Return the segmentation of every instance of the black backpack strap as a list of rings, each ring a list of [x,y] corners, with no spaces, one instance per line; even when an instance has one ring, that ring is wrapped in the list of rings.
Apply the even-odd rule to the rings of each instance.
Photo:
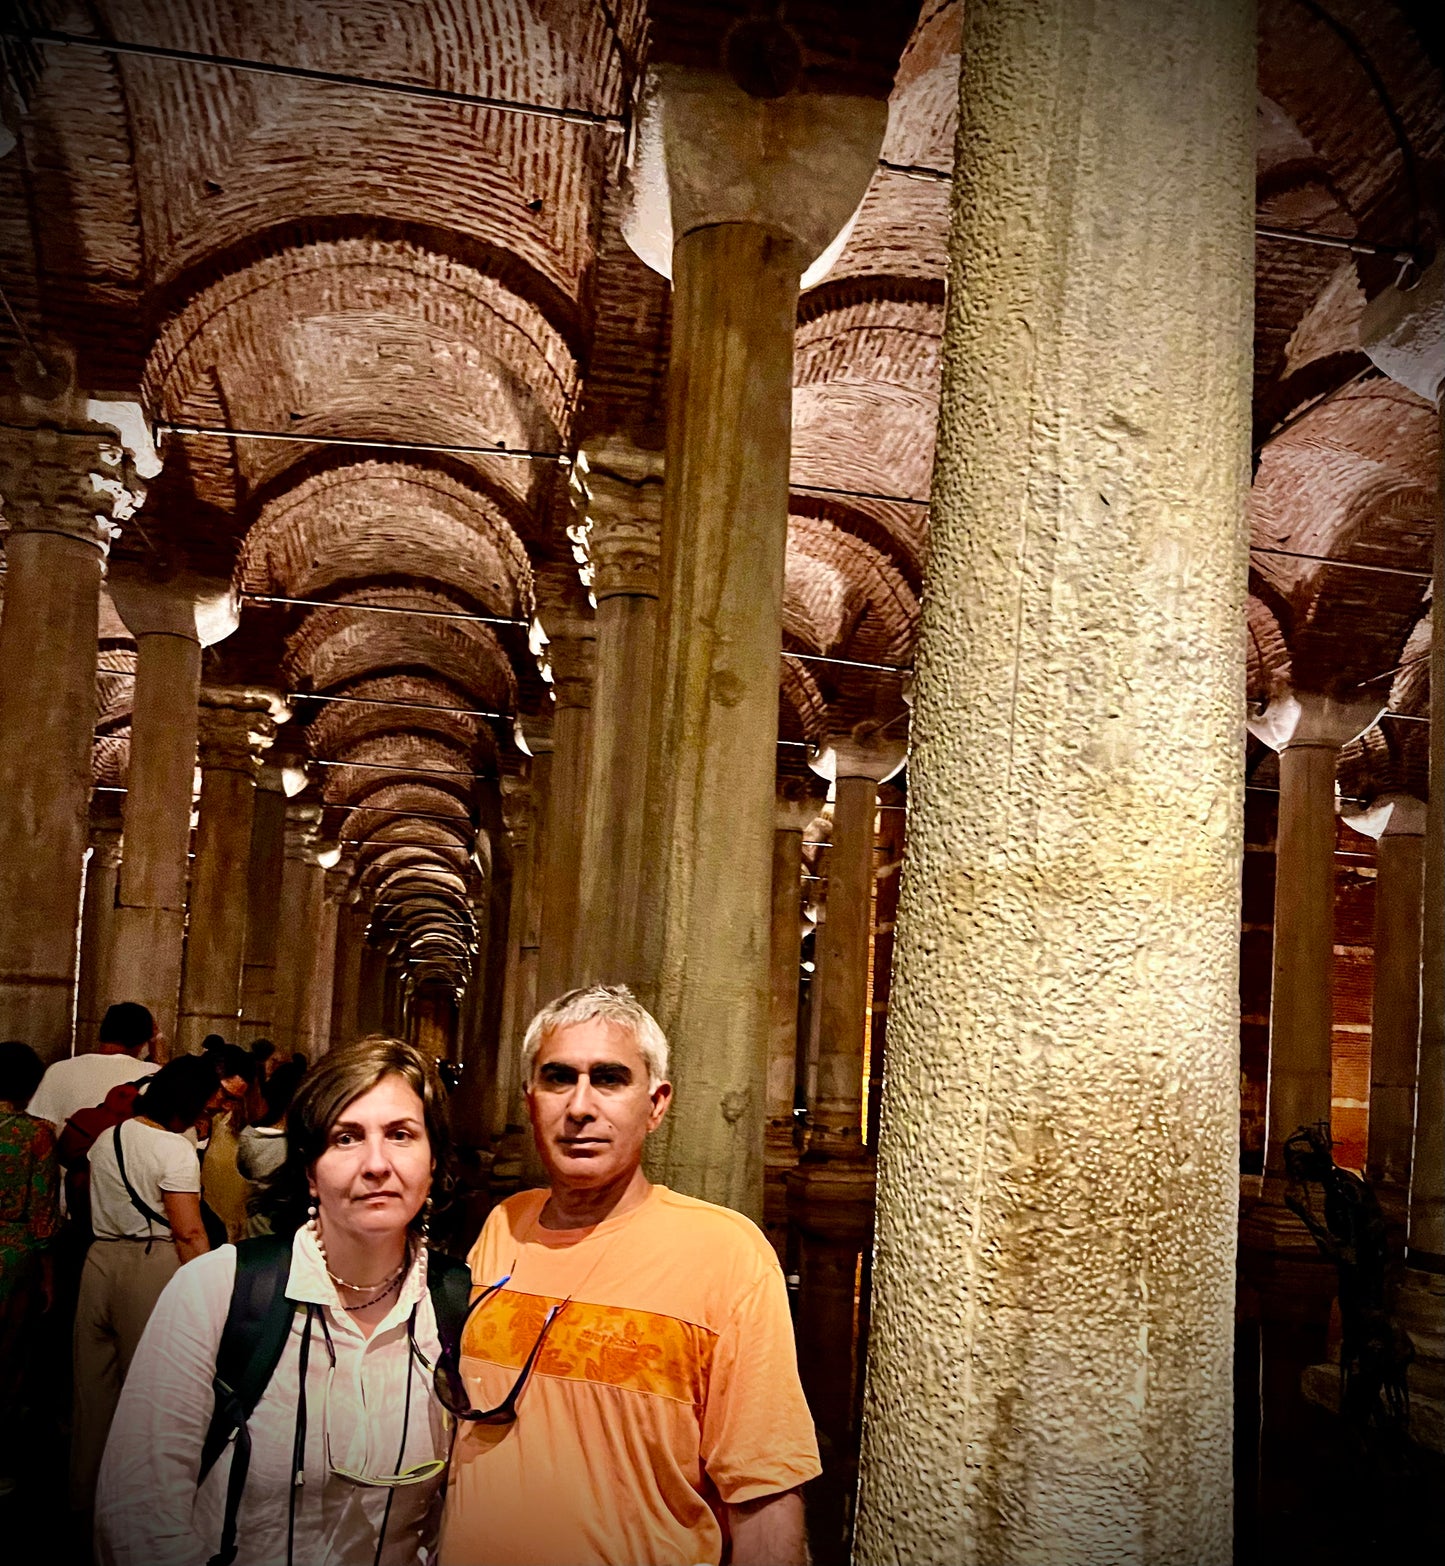
[[[120,1122],[113,1127],[113,1143],[119,1174],[132,1204],[140,1214],[150,1222],[161,1225],[168,1233],[172,1229],[169,1220],[150,1206],[141,1198],[128,1177],[125,1166],[122,1142],[122,1129],[124,1122]]]
[[[248,1421],[271,1379],[283,1351],[297,1303],[285,1296],[291,1258],[291,1243],[284,1238],[269,1235],[241,1241],[236,1247],[236,1271],[227,1316],[218,1350],[213,1387],[216,1403],[203,1445],[197,1484],[203,1483],[234,1434],[235,1446],[228,1478],[221,1546],[209,1566],[230,1566],[237,1552],[236,1524],[251,1454]]]
[[[470,1268],[466,1264],[434,1251],[428,1251],[427,1286],[432,1300],[440,1342],[444,1353],[454,1357],[459,1353],[461,1335],[469,1307],[473,1285]]]

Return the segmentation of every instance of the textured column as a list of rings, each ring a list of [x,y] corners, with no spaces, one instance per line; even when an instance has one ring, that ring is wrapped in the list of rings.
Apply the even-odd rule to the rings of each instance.
[[[359,1038],[382,1032],[385,1027],[386,954],[380,946],[366,939],[363,943],[360,957],[355,1036]]]
[[[196,1052],[207,1035],[218,1034],[232,1044],[238,1042],[250,887],[251,849],[257,784],[264,754],[274,739],[277,723],[289,717],[289,710],[276,692],[252,689],[212,687],[201,691],[198,750],[202,778],[192,873],[177,1045],[181,1051]]]
[[[1388,794],[1373,802],[1370,808],[1347,818],[1351,828],[1377,840],[1373,958],[1374,974],[1371,1039],[1371,1071],[1365,1175],[1374,1188],[1389,1223],[1403,1241],[1413,1137],[1419,1044],[1424,833],[1426,806],[1409,795]]]
[[[202,648],[230,634],[238,620],[230,586],[182,575],[162,580],[144,568],[113,571],[109,587],[119,613],[137,640],[137,663],[125,805],[125,854],[121,871],[110,987],[116,1000],[138,1001],[150,1009],[159,1032],[169,1041],[176,1038],[185,932]]]
[[[536,998],[543,1005],[573,986],[576,970],[582,849],[587,809],[593,662],[593,639],[590,625],[570,620],[552,637],[548,650],[554,677],[555,702],[546,829],[541,841],[543,890]]]
[[[71,1053],[76,996],[77,943],[92,772],[99,592],[112,515],[123,516],[137,500],[115,432],[91,425],[87,439],[64,439],[52,429],[0,430],[0,493],[8,526],[3,616],[0,620],[0,957],[0,1037],[27,1041],[46,1062]]]
[[[365,938],[367,915],[354,886],[349,891],[339,911],[336,961],[333,981],[330,1035],[332,1047],[354,1041],[364,1034],[360,1024],[360,1013],[364,966],[367,947]]]
[[[1232,1560],[1232,1350],[1237,1189],[1242,677],[1253,265],[1255,30],[1248,0],[997,0],[965,7],[940,421],[910,743],[908,853],[899,919],[881,1137],[873,1298],[855,1561],[970,1566],[1007,1562],[1219,1566]]]
[[[317,840],[323,807],[307,801],[293,801],[285,806],[284,859],[278,914],[279,930],[286,933],[276,946],[274,1012],[270,1036],[283,1056],[307,1046],[303,1041],[308,1032],[310,994],[316,971],[316,946],[323,922],[326,871],[318,858],[322,850]]]
[[[318,855],[323,890],[310,951],[310,967],[300,1005],[296,1045],[313,1064],[332,1046],[331,1032],[340,918],[350,889],[351,865],[327,865],[326,860],[337,851],[334,844]]]
[[[797,1163],[794,1112],[797,1086],[798,1030],[802,920],[801,897],[802,843],[805,830],[820,810],[820,801],[803,778],[784,776],[777,783],[775,827],[773,836],[769,1046],[765,1098],[765,1229],[782,1257],[786,1249],[787,1199],[784,1174]]]
[[[648,788],[649,888],[643,965],[659,1020],[674,1044],[675,1103],[649,1150],[653,1171],[673,1188],[763,1217],[763,1094],[768,1055],[770,892],[782,593],[788,510],[794,327],[801,274],[852,216],[875,170],[887,109],[873,100],[792,93],[764,101],[707,72],[660,67],[650,72],[639,127],[634,207],[624,227],[630,244],[674,284],[653,743]]]
[[[1249,723],[1253,733],[1279,751],[1279,811],[1277,836],[1265,1171],[1262,1200],[1246,1215],[1241,1238],[1249,1249],[1291,1253],[1308,1266],[1318,1265],[1318,1248],[1300,1220],[1285,1207],[1284,1144],[1301,1127],[1330,1123],[1332,1088],[1332,991],[1334,928],[1336,816],[1336,773],[1341,747],[1373,724],[1383,705],[1378,701],[1342,701],[1316,692],[1286,692]],[[1295,1282],[1280,1278],[1287,1294],[1299,1295]],[[1334,1279],[1321,1274],[1320,1287],[1327,1290]]]
[[[483,1128],[489,1140],[495,1143],[508,1131],[520,1093],[519,1050],[529,1016],[524,995],[527,929],[535,862],[534,804],[530,778],[513,774],[500,779],[502,811],[508,836],[511,868],[506,927],[506,965],[503,977],[502,1011],[496,1069],[485,1087],[482,1112]]]
[[[827,858],[829,916],[818,932],[815,994],[821,1013],[816,1100],[810,1104],[810,1150],[829,1157],[853,1157],[863,1152],[867,1023],[870,1004],[869,968],[878,785],[902,766],[903,751],[900,743],[843,738],[836,741],[817,765],[835,778],[832,846]]]
[[[288,768],[278,763],[263,765],[254,802],[248,882],[247,918],[242,1008],[242,1042],[249,1043],[260,1038],[272,1038],[276,1009],[275,990],[279,916],[285,855]]]
[[[596,645],[591,726],[591,758],[581,880],[581,901],[576,982],[638,982],[641,957],[640,923],[646,831],[644,804],[651,728],[652,671],[656,634],[658,585],[657,571],[662,495],[662,457],[617,440],[588,447],[586,550],[590,560],[596,611]]]
[[[108,990],[118,878],[122,847],[120,818],[106,818],[92,822],[90,833],[90,854],[86,863],[82,915],[76,1034],[76,1053],[84,1053],[94,1047],[97,1032],[108,1005]]]

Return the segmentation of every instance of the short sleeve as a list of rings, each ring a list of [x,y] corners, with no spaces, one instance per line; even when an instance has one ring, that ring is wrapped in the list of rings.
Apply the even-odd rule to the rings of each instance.
[[[814,1424],[799,1380],[793,1331],[783,1277],[776,1264],[769,1266],[742,1299],[716,1343],[702,1428],[701,1454],[709,1476],[725,1504],[736,1505],[783,1492],[803,1484],[821,1472]]]
[[[199,1192],[201,1188],[201,1172],[195,1149],[180,1135],[169,1135],[164,1140],[164,1151],[158,1156],[156,1173],[157,1185],[161,1191],[175,1193]]]
[[[63,1128],[65,1116],[60,1104],[57,1089],[57,1076],[53,1066],[48,1068],[35,1092],[30,1099],[27,1111],[32,1117],[45,1121],[58,1131]]]

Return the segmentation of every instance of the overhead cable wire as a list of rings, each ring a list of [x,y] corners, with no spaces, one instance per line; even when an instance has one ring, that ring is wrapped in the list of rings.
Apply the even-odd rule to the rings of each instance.
[[[293,431],[262,430],[161,421],[154,426],[154,434],[158,437],[168,434],[266,442],[286,443],[481,457],[492,456],[531,461],[553,461],[564,467],[571,466],[575,458],[566,451],[511,447],[501,442],[470,445],[407,441],[394,439],[341,436]]]
[[[243,592],[239,595],[242,601],[274,605],[315,607],[336,610],[351,610],[408,617],[437,619],[513,627],[529,627],[531,622],[526,619],[479,614],[464,611],[418,608],[414,607]]]
[[[1400,265],[1416,263],[1420,259],[1413,250],[1401,244],[1379,244],[1335,235],[1281,228],[1256,221],[1255,229],[1256,237],[1305,245],[1347,250],[1355,254],[1384,257]],[[925,165],[903,164],[880,158],[877,165],[882,171],[921,181],[951,184],[954,176],[950,171]],[[1397,124],[1392,117],[1392,127]]]
[[[226,55],[49,30],[6,30],[3,35],[46,47],[64,47],[93,52],[140,57],[306,81],[435,102],[441,102],[605,129],[611,133],[624,133],[627,123],[623,117],[567,106],[545,105],[445,88]]]

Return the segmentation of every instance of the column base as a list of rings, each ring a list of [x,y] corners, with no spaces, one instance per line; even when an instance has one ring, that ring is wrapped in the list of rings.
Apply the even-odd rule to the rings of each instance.
[[[1261,1196],[1241,1212],[1239,1246],[1239,1281],[1255,1309],[1246,1312],[1267,1320],[1325,1329],[1339,1285],[1335,1266],[1324,1256],[1306,1226],[1282,1201],[1283,1181],[1266,1175]]]
[[[1395,1318],[1408,1334],[1415,1351],[1409,1374],[1412,1407],[1417,1398],[1445,1403],[1445,1274],[1406,1266],[1395,1301]]]
[[[1412,1388],[1409,1401],[1409,1440],[1426,1450],[1445,1455],[1445,1399],[1418,1394]],[[1339,1363],[1327,1362],[1307,1367],[1302,1378],[1301,1389],[1306,1400],[1337,1415],[1341,1412],[1342,1375]]]

